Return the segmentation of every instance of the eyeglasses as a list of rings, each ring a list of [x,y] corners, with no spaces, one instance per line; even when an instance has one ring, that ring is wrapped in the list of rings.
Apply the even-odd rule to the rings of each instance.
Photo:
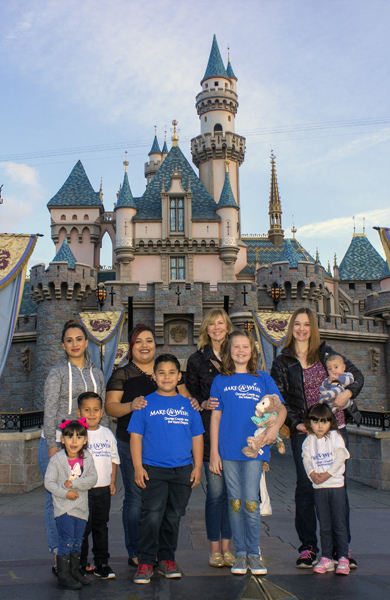
[[[318,423],[322,424],[326,424],[330,422],[330,419],[326,418],[322,418],[312,417],[311,416],[310,421],[316,424]]]

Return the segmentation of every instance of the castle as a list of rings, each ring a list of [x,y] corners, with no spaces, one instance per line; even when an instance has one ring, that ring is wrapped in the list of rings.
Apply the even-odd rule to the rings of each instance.
[[[355,233],[340,265],[325,268],[300,245],[293,227],[291,238],[285,237],[276,171],[275,156],[271,153],[271,185],[269,203],[269,229],[266,235],[241,235],[240,209],[245,200],[240,198],[239,169],[245,158],[245,138],[235,132],[235,119],[238,108],[238,81],[229,58],[225,68],[215,36],[196,102],[201,133],[191,140],[192,159],[198,175],[180,150],[177,122],[173,121],[172,145],[169,150],[165,139],[161,149],[156,134],[145,167],[146,189],[141,197],[133,197],[125,160],[123,182],[111,211],[105,211],[101,191],[94,190],[79,160],[64,184],[48,203],[55,256],[48,266],[42,264],[32,267],[7,364],[0,382],[0,406],[3,411],[34,410],[42,408],[43,386],[48,370],[62,355],[60,340],[63,323],[78,312],[98,310],[95,291],[99,283],[105,283],[108,294],[103,310],[127,312],[128,326],[145,321],[155,330],[158,353],[168,351],[177,355],[183,364],[196,347],[200,327],[206,310],[215,307],[226,307],[235,325],[242,326],[252,321],[254,311],[273,311],[275,288],[280,295],[279,310],[291,311],[301,306],[308,306],[317,311],[322,338],[349,357],[364,372],[366,384],[359,400],[361,408],[388,409],[390,360],[389,332],[390,320],[390,275],[387,265],[370,243],[364,233]],[[113,246],[112,271],[100,270],[100,249],[104,234],[109,235]],[[121,340],[126,341],[127,330],[125,326]]]

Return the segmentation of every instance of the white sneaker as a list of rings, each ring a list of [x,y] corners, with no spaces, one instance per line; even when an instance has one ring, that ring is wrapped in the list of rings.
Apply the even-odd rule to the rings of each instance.
[[[247,558],[245,555],[238,555],[235,560],[234,564],[231,568],[231,572],[232,574],[236,574],[245,575],[247,572],[248,567]]]
[[[253,575],[266,575],[267,573],[267,568],[266,568],[261,560],[260,556],[250,554],[247,559],[248,565]]]

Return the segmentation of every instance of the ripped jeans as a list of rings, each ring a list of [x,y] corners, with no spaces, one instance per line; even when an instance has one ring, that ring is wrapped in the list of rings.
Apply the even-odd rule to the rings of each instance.
[[[55,518],[59,539],[58,556],[62,556],[80,552],[84,533],[87,521],[64,513],[60,516]]]
[[[261,479],[263,461],[254,459],[240,461],[222,460],[224,476],[225,478],[229,502],[229,514],[234,544],[236,549],[236,555],[251,555],[261,556],[260,548],[261,520],[260,521],[259,497],[260,477]]]

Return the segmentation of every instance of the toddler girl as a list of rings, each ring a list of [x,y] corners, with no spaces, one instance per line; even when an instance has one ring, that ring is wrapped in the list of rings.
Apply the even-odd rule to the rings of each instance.
[[[278,430],[285,421],[286,413],[284,406],[280,412],[275,425],[267,429],[263,454],[254,458],[246,457],[241,450],[246,446],[247,437],[253,435],[253,423],[251,418],[255,413],[255,406],[265,394],[277,394],[283,403],[275,382],[266,372],[257,372],[257,353],[253,338],[247,331],[235,330],[229,337],[222,350],[222,357],[221,375],[217,375],[213,382],[210,392],[211,398],[217,400],[218,404],[211,417],[210,434],[211,447],[209,470],[220,476],[223,469],[229,500],[229,514],[233,538],[236,550],[236,559],[231,569],[232,574],[245,574],[249,568],[254,575],[265,575],[267,570],[262,561],[259,547],[261,528],[259,505],[259,487],[263,461],[269,461],[269,444],[275,441]]]
[[[83,536],[88,516],[88,490],[97,483],[97,475],[92,455],[86,450],[88,440],[86,419],[66,420],[60,425],[61,433],[62,450],[54,454],[50,460],[45,476],[45,487],[53,495],[54,515],[59,537],[59,544],[57,558],[58,580],[58,587],[69,589],[78,589],[91,582],[79,572],[80,553]]]
[[[336,418],[328,404],[315,404],[309,409],[305,425],[310,433],[306,438],[302,447],[302,455],[304,467],[309,478],[312,482],[314,490],[314,498],[317,515],[320,525],[320,533],[322,553],[321,561],[312,570],[316,573],[325,573],[329,571],[334,571],[334,561],[332,557],[333,548],[337,549],[338,563],[335,574],[348,575],[350,570],[348,556],[347,504],[346,499],[346,490],[344,484],[345,461],[350,456],[343,439],[337,428]]]

